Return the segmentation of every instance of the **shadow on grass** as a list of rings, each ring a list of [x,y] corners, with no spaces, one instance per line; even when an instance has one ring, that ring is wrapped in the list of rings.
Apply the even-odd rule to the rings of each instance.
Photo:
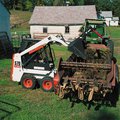
[[[106,111],[108,110],[102,110],[104,111],[99,111],[99,113],[97,114],[89,114],[86,116],[90,119],[88,120],[119,120],[119,117],[113,113]]]
[[[13,104],[3,101],[0,100],[0,104],[4,104],[2,105],[7,106],[8,109],[0,108],[1,114],[2,112],[6,114],[2,116],[0,116],[0,120],[4,120],[6,117],[10,117],[12,114],[21,110],[21,108]],[[10,107],[13,109],[15,110],[10,111],[9,108]]]

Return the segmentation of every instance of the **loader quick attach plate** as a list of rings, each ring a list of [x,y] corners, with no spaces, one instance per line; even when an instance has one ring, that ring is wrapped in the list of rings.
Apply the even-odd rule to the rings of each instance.
[[[86,59],[85,49],[85,45],[84,40],[83,40],[79,38],[77,38],[77,39],[70,43],[68,47],[68,50],[74,53],[77,57],[81,57],[82,59]]]

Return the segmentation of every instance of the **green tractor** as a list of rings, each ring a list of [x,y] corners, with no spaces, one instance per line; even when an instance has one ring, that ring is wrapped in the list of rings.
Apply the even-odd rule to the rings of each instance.
[[[113,57],[114,51],[114,44],[112,40],[111,41],[110,37],[107,32],[107,28],[106,24],[104,20],[89,19],[87,19],[86,18],[85,23],[80,30],[80,32],[84,33],[89,30],[88,29],[92,28],[92,29],[88,34],[87,32],[85,36],[80,36],[84,38],[87,43],[96,44],[104,44],[110,48],[112,55]]]

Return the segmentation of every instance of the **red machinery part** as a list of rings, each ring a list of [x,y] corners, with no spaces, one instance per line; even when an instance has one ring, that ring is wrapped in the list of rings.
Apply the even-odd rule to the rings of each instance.
[[[11,69],[10,80],[13,80],[13,75],[14,63],[14,55],[13,53],[12,60],[12,64]]]
[[[33,81],[32,80],[28,78],[27,80],[27,78],[23,81],[23,85],[27,88],[31,88],[33,85]]]
[[[59,87],[60,77],[58,73],[56,73],[53,79],[54,86],[54,90],[55,94],[58,94],[59,92]]]
[[[50,91],[48,90],[52,89],[53,85],[51,81],[47,80],[45,80],[42,82],[42,86],[45,90]]]
[[[103,37],[100,33],[93,29],[91,30],[96,34],[102,39],[103,39]]]
[[[59,84],[60,78],[58,73],[56,73],[53,79],[54,86],[57,86]]]

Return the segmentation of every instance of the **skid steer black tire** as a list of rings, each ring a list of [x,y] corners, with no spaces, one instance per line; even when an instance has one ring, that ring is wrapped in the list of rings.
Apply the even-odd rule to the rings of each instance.
[[[23,77],[21,79],[21,84],[23,88],[30,89],[34,89],[36,86],[36,80],[34,76],[29,74],[27,74],[23,75]]]

